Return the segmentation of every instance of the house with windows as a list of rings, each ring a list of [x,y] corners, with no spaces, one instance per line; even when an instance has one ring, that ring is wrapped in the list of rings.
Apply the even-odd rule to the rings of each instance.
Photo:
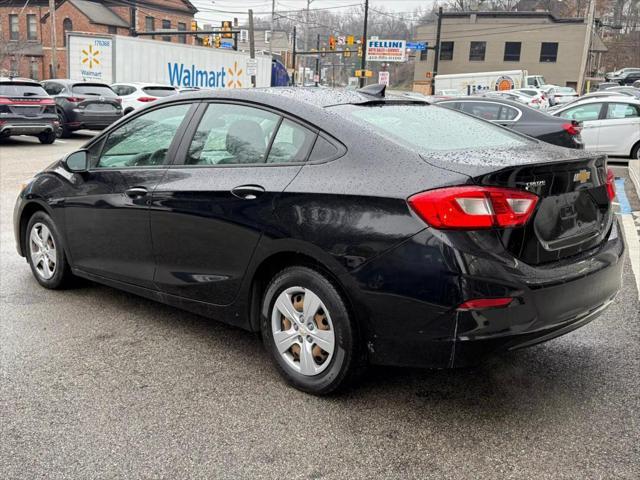
[[[137,31],[155,31],[161,29],[188,30],[198,9],[188,0],[103,0],[55,0],[55,15],[51,15],[48,0],[5,0],[0,3],[0,75],[15,75],[39,80],[66,76],[66,32],[75,31],[99,34],[133,35]],[[194,37],[159,35],[150,38],[160,41],[188,43],[192,44],[200,42]],[[53,66],[54,34],[55,33],[55,54],[57,66]],[[55,28],[51,27],[55,18]]]
[[[584,45],[587,40],[587,25],[583,18],[558,18],[548,12],[532,12],[512,11],[508,12],[443,12],[439,58],[437,74],[453,74],[526,69],[530,75],[543,75],[549,84],[576,87],[584,57]],[[414,90],[429,93],[434,70],[435,50],[424,50],[416,60],[414,74]],[[416,41],[428,42],[431,47],[436,44],[436,23],[418,27]],[[594,34],[589,55],[596,55],[607,50],[600,38]]]

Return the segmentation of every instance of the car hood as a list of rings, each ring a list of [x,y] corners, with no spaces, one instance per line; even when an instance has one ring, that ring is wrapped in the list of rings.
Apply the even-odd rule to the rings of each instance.
[[[568,162],[601,156],[595,153],[574,149],[560,147],[540,142],[540,143],[518,147],[493,148],[478,150],[465,150],[442,152],[423,152],[419,155],[426,162],[434,166],[473,177],[500,170],[513,167],[558,162]]]

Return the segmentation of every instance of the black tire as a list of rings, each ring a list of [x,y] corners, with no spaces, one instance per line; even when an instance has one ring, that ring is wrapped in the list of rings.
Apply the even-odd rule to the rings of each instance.
[[[301,266],[294,266],[285,269],[276,274],[265,291],[261,312],[261,331],[264,343],[278,371],[290,385],[302,391],[317,395],[325,395],[347,387],[364,371],[366,364],[362,343],[355,323],[347,308],[344,300],[333,284],[322,274],[310,268]],[[292,368],[275,346],[272,328],[272,316],[277,298],[288,288],[299,287],[310,290],[318,296],[330,314],[335,343],[333,354],[327,361],[329,362],[325,369],[316,375],[306,376]]]
[[[43,144],[53,144],[57,138],[57,135],[55,131],[52,131],[48,132],[44,132],[38,135],[38,137],[39,141]]]
[[[129,114],[135,110],[133,108],[129,108],[125,110],[123,115],[125,115],[125,116]]]
[[[38,283],[44,287],[50,289],[61,289],[69,286],[73,278],[70,267],[65,254],[61,236],[50,216],[46,213],[42,211],[38,211],[29,220],[25,234],[25,254],[34,276]],[[37,259],[33,252],[30,237],[34,226],[43,225],[47,227],[53,240],[52,244],[55,249],[55,267],[53,271],[53,275],[49,278],[45,278],[38,267]]]
[[[640,160],[640,142],[637,142],[632,149],[631,154],[631,159],[636,159]]]
[[[68,129],[67,124],[67,120],[65,115],[62,111],[58,111],[58,118],[60,125],[57,131],[57,137],[60,138],[70,138],[72,133],[71,130]]]

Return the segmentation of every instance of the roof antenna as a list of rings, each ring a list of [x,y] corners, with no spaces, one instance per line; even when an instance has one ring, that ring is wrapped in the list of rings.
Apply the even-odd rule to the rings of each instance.
[[[368,85],[357,90],[359,93],[377,97],[381,98],[385,98],[385,93],[386,85],[379,83],[375,84]]]

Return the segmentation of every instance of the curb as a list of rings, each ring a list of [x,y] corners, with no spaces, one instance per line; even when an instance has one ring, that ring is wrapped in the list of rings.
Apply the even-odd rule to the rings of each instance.
[[[640,198],[640,159],[636,160],[629,160],[629,171],[630,177],[635,188],[637,194]]]

